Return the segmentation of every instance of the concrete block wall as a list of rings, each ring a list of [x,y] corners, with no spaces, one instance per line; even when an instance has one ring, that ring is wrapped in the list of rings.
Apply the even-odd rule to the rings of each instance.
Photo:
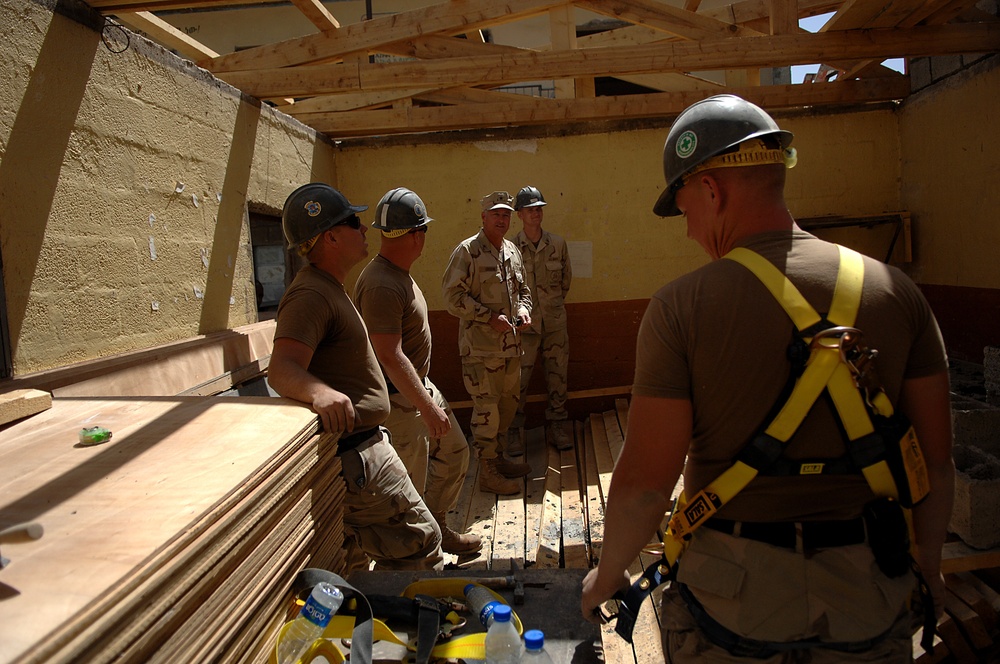
[[[984,350],[984,377],[985,389],[988,397],[993,398],[1000,397],[1000,346],[987,346]]]
[[[954,505],[949,529],[971,547],[979,549],[988,549],[1000,546],[1000,458],[973,446],[955,446],[954,453],[957,471]]]

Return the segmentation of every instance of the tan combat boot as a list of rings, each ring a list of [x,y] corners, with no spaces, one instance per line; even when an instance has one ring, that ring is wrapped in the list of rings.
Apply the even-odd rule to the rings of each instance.
[[[482,546],[482,542],[479,536],[473,533],[459,533],[451,529],[447,525],[445,515],[434,514],[433,517],[439,526],[442,533],[442,550],[447,553],[458,555],[472,553],[479,551]]]
[[[561,451],[572,449],[574,446],[573,438],[569,420],[555,420],[549,422],[546,431],[547,442]]]
[[[494,458],[492,459],[480,459],[479,464],[479,481],[480,491],[490,493],[494,493],[500,495],[511,495],[519,493],[522,487],[520,483],[514,481],[506,478],[498,472],[497,465],[501,458]]]
[[[522,436],[522,430],[518,427],[512,427],[508,429],[506,436],[506,453],[512,457],[518,457],[523,456],[525,449],[524,440]]]
[[[527,476],[531,472],[531,468],[530,464],[521,462],[516,462],[506,458],[501,454],[496,460],[496,468],[499,473],[505,477],[510,478],[519,478]]]

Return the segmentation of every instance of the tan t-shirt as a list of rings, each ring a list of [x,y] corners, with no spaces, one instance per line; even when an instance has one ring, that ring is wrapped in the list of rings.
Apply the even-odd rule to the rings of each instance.
[[[354,300],[364,320],[369,333],[401,335],[402,350],[422,380],[428,375],[431,355],[431,335],[425,298],[421,290],[409,273],[379,254],[364,268],[356,282]]]
[[[689,497],[730,467],[736,454],[763,423],[786,383],[790,366],[785,354],[795,328],[782,308],[750,270],[731,260],[717,260],[668,284],[654,295],[642,322],[637,343],[637,362],[633,394],[693,401],[693,436],[684,475],[686,492]],[[864,288],[856,325],[864,334],[864,344],[879,351],[876,367],[889,398],[896,405],[904,378],[923,377],[947,369],[944,345],[931,309],[914,283],[897,269],[866,257]],[[720,511],[720,517],[751,521],[852,519],[873,496],[861,475],[831,475],[819,477],[758,477]],[[820,314],[829,309],[839,261],[837,246],[799,230],[759,234],[741,244],[765,257],[785,273]],[[833,409],[822,396],[785,449],[788,457],[801,459],[838,457],[846,451]]]
[[[382,424],[389,413],[388,391],[362,319],[340,282],[326,272],[309,265],[299,271],[279,303],[274,339],[291,338],[315,349],[308,371],[350,398],[356,411],[355,432]]]

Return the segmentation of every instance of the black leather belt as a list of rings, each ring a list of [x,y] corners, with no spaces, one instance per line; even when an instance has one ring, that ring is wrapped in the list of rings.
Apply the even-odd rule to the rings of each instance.
[[[378,426],[356,432],[346,436],[342,436],[338,441],[337,453],[338,455],[355,448],[367,441],[380,431]]]
[[[866,539],[864,520],[860,518],[840,521],[790,522],[738,522],[726,519],[712,518],[705,522],[706,527],[727,534],[790,549],[796,549],[796,527],[802,527],[802,549],[809,550],[837,547],[863,543]]]

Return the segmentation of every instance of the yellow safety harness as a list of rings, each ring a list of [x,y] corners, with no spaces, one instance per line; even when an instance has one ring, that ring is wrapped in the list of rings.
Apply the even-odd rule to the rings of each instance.
[[[676,502],[663,539],[663,559],[647,569],[621,601],[615,630],[629,642],[641,602],[656,586],[673,579],[682,553],[693,533],[755,478],[781,457],[785,446],[823,391],[829,394],[848,439],[848,455],[866,479],[875,495],[897,501],[906,509],[922,501],[930,489],[927,471],[916,436],[906,419],[893,411],[892,404],[880,385],[873,366],[877,351],[862,346],[862,333],[854,326],[860,304],[865,271],[861,254],[840,246],[840,266],[830,310],[824,320],[782,272],[760,255],[746,248],[736,248],[725,256],[749,269],[779,302],[795,325],[803,350],[809,350],[804,369],[795,380],[789,396],[771,422],[742,451],[733,465],[689,500],[683,492]],[[823,474],[825,461],[797,464],[798,475]]]

